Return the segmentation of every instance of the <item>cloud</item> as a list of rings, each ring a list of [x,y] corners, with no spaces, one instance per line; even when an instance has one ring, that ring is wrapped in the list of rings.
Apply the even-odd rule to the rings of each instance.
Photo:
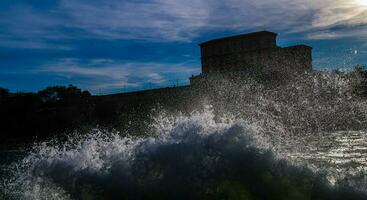
[[[104,1],[64,1],[61,1],[61,7],[73,20],[73,26],[80,28],[95,36],[111,39],[134,39],[161,40],[165,37],[167,40],[182,41],[195,37],[198,29],[205,26],[209,14],[203,9],[208,5],[202,1],[196,1],[192,0],[184,1],[174,1],[170,0],[166,1],[159,0],[147,1],[118,1],[114,0]]]
[[[67,31],[65,31],[65,25],[71,22],[61,16],[60,11],[36,10],[30,5],[25,4],[11,7],[9,9],[0,11],[0,47],[46,49],[72,49],[64,44],[58,44],[57,41],[61,39],[65,40],[66,39],[71,38]]]
[[[354,28],[350,29],[346,28],[342,30],[321,30],[308,33],[306,35],[308,39],[319,40],[330,40],[342,38],[351,37],[363,37],[367,36],[367,26],[357,30],[353,29]]]
[[[242,31],[258,29],[265,29],[286,30],[293,26],[304,26],[310,19],[316,10],[314,6],[302,6],[302,1],[278,0],[259,1],[243,0],[229,0],[225,1],[217,0],[213,0],[209,2],[205,0],[188,0],[184,1],[172,0],[132,1],[118,1],[114,0],[104,1],[89,1],[79,0],[77,1],[62,1],[61,6],[65,11],[73,20],[72,24],[95,36],[113,39],[136,39],[166,41],[190,41],[204,33],[214,31]]]
[[[65,59],[61,59],[43,66],[33,71],[33,73],[39,73],[59,76],[70,80],[74,84],[76,84],[95,93],[100,91],[107,92],[122,88],[129,89],[140,89],[146,84],[156,87],[169,86],[173,80],[178,81],[185,82],[190,75],[198,73],[199,69],[186,63],[173,64],[169,63],[138,63],[128,63],[107,59],[100,59],[84,60],[73,58],[69,58]]]
[[[268,29],[287,34],[299,34],[311,39],[336,38],[352,35],[346,29],[356,27],[366,27],[367,21],[367,6],[363,5],[357,0],[346,1],[338,0],[266,0],[262,1],[248,0],[187,0],[183,1],[179,0],[127,0],[123,1],[117,0],[60,0],[51,7],[36,9],[34,4],[28,3],[10,7],[0,13],[0,34],[6,34],[7,38],[0,39],[0,46],[21,46],[11,40],[27,43],[34,42],[30,47],[41,48],[55,47],[46,44],[60,40],[71,40],[87,38],[93,38],[113,40],[122,39],[132,39],[154,41],[175,41],[188,42],[206,33],[217,31],[228,31],[237,32]],[[354,29],[353,35],[364,36],[364,32],[358,34],[358,30]],[[332,29],[341,26],[345,29]]]

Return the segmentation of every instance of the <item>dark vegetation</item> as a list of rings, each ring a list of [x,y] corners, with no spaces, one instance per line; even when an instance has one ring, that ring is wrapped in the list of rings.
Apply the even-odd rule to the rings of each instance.
[[[169,112],[171,108],[183,110],[187,108],[176,106],[188,100],[185,96],[188,90],[188,87],[167,88],[123,94],[108,95],[102,96],[92,96],[88,91],[84,91],[72,85],[66,86],[57,86],[49,87],[36,93],[11,93],[8,89],[0,88],[0,146],[4,148],[14,147],[36,141],[40,141],[57,138],[61,140],[67,139],[67,136],[76,132],[80,133],[84,133],[94,128],[101,128],[107,130],[113,129],[124,133],[141,134],[146,134],[147,129],[145,128],[151,119],[151,114],[152,109],[160,105],[165,107]]]
[[[36,93],[11,93],[6,89],[0,88],[0,126],[1,134],[0,136],[2,145],[7,144],[29,142],[38,139],[44,139],[51,135],[51,133],[58,133],[79,128],[84,125],[88,124],[92,121],[94,113],[94,106],[91,102],[91,94],[87,91],[83,91],[75,86],[69,85],[68,87],[62,86],[57,86],[49,87]]]

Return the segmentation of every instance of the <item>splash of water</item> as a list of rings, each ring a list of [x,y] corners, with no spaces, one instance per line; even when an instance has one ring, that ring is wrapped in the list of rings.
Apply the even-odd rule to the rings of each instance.
[[[314,72],[297,77],[286,84],[267,87],[249,79],[243,79],[231,81],[237,77],[223,78],[216,77],[209,81],[214,91],[211,103],[220,109],[220,114],[228,111],[238,118],[245,120],[249,124],[259,128],[262,133],[270,137],[271,148],[277,157],[287,159],[294,165],[306,166],[315,171],[323,171],[327,174],[330,182],[335,184],[339,180],[354,176],[366,177],[367,167],[366,157],[367,131],[367,100],[358,93],[367,90],[359,87],[366,84],[366,80],[357,73],[345,72]],[[360,190],[366,190],[365,184],[353,182],[354,180],[349,183]]]
[[[139,138],[123,137],[113,133],[107,134],[97,130],[90,134],[78,137],[71,137],[68,142],[60,144],[55,141],[42,143],[34,147],[29,155],[16,165],[15,176],[7,182],[7,191],[13,198],[30,199],[69,199],[75,197],[82,198],[77,194],[90,195],[99,195],[99,188],[103,191],[108,190],[121,189],[122,194],[114,190],[112,196],[127,195],[137,190],[141,187],[154,187],[165,179],[174,179],[173,176],[182,177],[186,173],[182,170],[188,170],[189,174],[197,170],[198,175],[208,176],[213,167],[219,164],[221,155],[219,153],[225,153],[233,148],[246,149],[254,145],[259,147],[265,143],[255,143],[251,136],[253,132],[242,120],[224,119],[219,122],[214,120],[214,113],[208,107],[203,113],[196,112],[189,116],[161,117],[157,118],[154,126],[157,132],[156,137]],[[190,177],[198,180],[189,184],[198,185],[203,177]],[[202,169],[207,169],[204,174],[201,174]],[[218,147],[224,148],[218,153]],[[188,167],[192,169],[184,169]]]
[[[7,197],[15,199],[247,199],[343,199],[347,197],[351,199],[365,199],[366,171],[366,148],[367,104],[365,100],[354,95],[352,91],[353,82],[349,78],[339,74],[312,75],[301,78],[285,86],[274,87],[270,89],[251,81],[239,84],[222,79],[216,85],[214,96],[208,95],[210,105],[201,111],[194,112],[188,115],[180,115],[159,114],[150,128],[156,133],[149,137],[124,137],[116,133],[108,133],[98,130],[83,136],[71,137],[68,142],[59,143],[55,141],[36,145],[24,159],[13,166],[10,178],[6,179],[3,190]]]

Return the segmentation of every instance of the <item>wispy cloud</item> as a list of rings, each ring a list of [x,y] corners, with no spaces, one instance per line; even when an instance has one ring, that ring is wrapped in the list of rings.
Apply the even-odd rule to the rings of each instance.
[[[308,34],[305,34],[308,39],[319,40],[330,40],[342,38],[351,37],[357,37],[355,38],[363,37],[363,38],[367,37],[367,26],[356,29],[350,26],[350,28],[346,27],[343,29],[319,30],[307,33]]]
[[[184,0],[143,0],[139,1],[129,0],[122,1],[118,0],[58,0],[52,8],[34,9],[34,5],[30,4],[10,7],[0,13],[0,34],[9,36],[0,40],[0,46],[18,45],[22,42],[36,48],[49,47],[46,43],[61,39],[66,40],[81,39],[86,37],[91,38],[110,39],[134,39],[154,41],[190,41],[204,33],[215,31],[246,31],[258,29],[268,29],[290,34],[300,34],[311,39],[336,38],[353,35],[365,36],[365,32],[358,32],[355,27],[366,29],[367,21],[367,6],[361,4],[359,0],[344,1],[340,0],[267,0],[263,1],[247,0]],[[334,28],[343,26],[340,30]],[[354,29],[353,33],[347,30]],[[13,40],[18,42],[9,42]]]
[[[33,73],[44,73],[52,75],[52,74],[69,79],[71,83],[76,84],[95,93],[98,91],[102,91],[107,92],[115,89],[128,88],[132,89],[135,88],[140,89],[145,84],[149,84],[152,86],[168,86],[173,79],[183,81],[192,74],[196,74],[199,70],[197,66],[190,65],[185,63],[174,64],[166,63],[126,63],[108,59],[100,59],[84,60],[72,58],[62,59],[52,63],[47,64],[33,71]],[[85,82],[79,81],[81,80],[85,80]]]
[[[209,5],[203,1],[187,0],[189,1],[175,1],[171,0],[165,1],[161,0],[143,1],[119,1],[115,0],[103,1],[86,1],[82,0],[76,1],[68,1],[62,0],[60,6],[73,20],[73,26],[80,28],[95,36],[102,37],[109,39],[136,39],[159,40],[165,39],[179,41],[190,39],[197,35],[197,30],[206,25],[206,22],[209,17],[209,13],[204,8]]]
[[[62,44],[57,44],[57,41],[61,39],[67,39],[71,36],[65,31],[65,27],[70,21],[63,17],[59,11],[41,10],[35,10],[31,5],[25,4],[13,6],[5,10],[0,10],[0,47],[21,48],[48,49],[72,49]]]

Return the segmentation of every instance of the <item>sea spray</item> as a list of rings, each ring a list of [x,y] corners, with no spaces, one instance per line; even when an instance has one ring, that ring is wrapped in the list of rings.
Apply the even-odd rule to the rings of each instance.
[[[19,199],[242,199],[342,199],[347,196],[353,199],[361,199],[366,197],[360,193],[354,192],[348,187],[331,187],[323,176],[302,167],[292,167],[288,161],[276,159],[269,149],[268,138],[241,120],[226,118],[216,121],[212,111],[209,107],[202,112],[195,112],[188,116],[182,115],[175,117],[162,117],[156,120],[155,126],[157,134],[153,137],[123,137],[114,133],[105,133],[99,130],[84,136],[70,138],[69,142],[55,144],[55,142],[38,144],[21,162],[15,164],[12,177],[8,179],[3,190],[8,198]]]
[[[44,199],[60,197],[62,199],[70,197],[69,193],[80,192],[91,187],[89,185],[82,188],[68,188],[74,186],[83,177],[84,173],[89,174],[94,174],[97,180],[102,177],[109,176],[110,170],[114,169],[118,166],[119,170],[129,173],[133,170],[137,170],[135,161],[141,158],[136,155],[142,155],[150,152],[154,152],[163,146],[188,143],[216,133],[224,132],[232,127],[235,122],[226,118],[226,123],[213,121],[213,112],[208,110],[202,113],[194,113],[189,117],[181,115],[173,118],[167,116],[158,118],[152,127],[155,127],[156,137],[139,138],[123,137],[113,133],[107,133],[97,130],[87,135],[76,136],[72,137],[65,143],[59,143],[56,141],[45,142],[38,145],[34,146],[29,155],[22,160],[21,163],[16,163],[12,172],[15,176],[8,180],[6,190],[11,193],[14,197],[29,199]]]
[[[8,176],[2,185],[1,192],[8,199],[283,199],[366,199],[366,154],[367,106],[366,99],[354,94],[355,78],[347,74],[333,73],[320,73],[301,76],[288,84],[267,86],[248,79],[234,81],[230,79],[220,78],[208,79],[210,87],[205,87],[205,93],[200,93],[205,100],[204,109],[198,109],[190,114],[180,114],[167,112],[160,110],[146,129],[150,136],[133,137],[134,134],[116,133],[97,129],[89,133],[73,136],[66,142],[56,140],[35,145],[23,159],[13,164]]]
[[[327,174],[329,181],[333,183],[343,179],[353,179],[352,176],[366,177],[367,134],[367,98],[363,93],[367,92],[366,81],[358,72],[315,72],[300,74],[287,83],[266,85],[255,81],[244,74],[241,78],[238,74],[233,75],[229,74],[224,77],[208,77],[205,83],[209,89],[210,102],[216,110],[216,114],[231,113],[235,118],[244,120],[253,127],[258,127],[258,133],[264,134],[269,138],[271,151],[278,157],[286,159],[294,165],[306,166],[316,172],[321,171]],[[352,184],[360,190],[366,191],[366,183]]]

